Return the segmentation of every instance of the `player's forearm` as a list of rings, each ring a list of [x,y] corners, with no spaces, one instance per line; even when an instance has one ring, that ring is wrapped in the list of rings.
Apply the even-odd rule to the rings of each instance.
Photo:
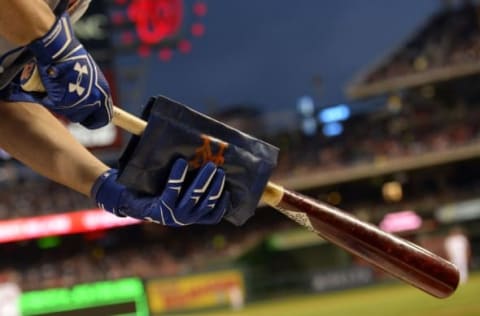
[[[50,8],[44,0],[5,0],[1,2],[0,17],[0,36],[15,44],[21,46],[25,45],[47,33],[54,23],[56,18]]]
[[[99,175],[109,168],[101,162],[73,138],[63,125],[46,109],[39,105],[28,103],[8,103],[0,102],[0,147],[4,149],[17,159],[30,167],[37,172],[51,179],[86,195],[90,194],[91,187]]]

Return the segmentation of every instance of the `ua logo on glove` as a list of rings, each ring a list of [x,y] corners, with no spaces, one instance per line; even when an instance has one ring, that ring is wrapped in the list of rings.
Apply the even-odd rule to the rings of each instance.
[[[32,53],[35,58],[36,67],[31,68],[23,74],[16,77],[5,91],[5,95],[1,97],[5,100],[15,102],[21,101],[38,103],[58,114],[66,117],[73,122],[78,122],[88,128],[94,129],[104,126],[110,122],[112,118],[113,106],[109,86],[103,74],[89,54],[75,36],[68,14],[64,13],[58,19],[49,32],[42,37],[27,45],[27,49]],[[28,78],[28,73],[32,74],[33,69],[37,69],[40,78],[46,93],[32,93],[23,89],[23,85]],[[37,89],[28,91],[40,91]]]
[[[86,65],[81,66],[79,62],[76,62],[73,69],[78,73],[77,79],[75,83],[69,83],[69,92],[71,93],[76,92],[78,96],[80,96],[84,93],[85,89],[85,88],[81,86],[82,78],[83,80],[83,75],[87,75],[87,77],[89,73]]]

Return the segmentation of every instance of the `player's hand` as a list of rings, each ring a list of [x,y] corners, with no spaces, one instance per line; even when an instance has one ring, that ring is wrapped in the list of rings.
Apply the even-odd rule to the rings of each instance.
[[[75,36],[68,15],[63,13],[57,20],[49,32],[42,37],[34,41],[27,46],[35,57],[40,77],[47,94],[32,94],[30,98],[42,104],[57,114],[63,115],[73,122],[78,122],[89,128],[99,128],[109,123],[112,117],[112,102],[108,84],[103,74],[89,54]],[[18,88],[10,98],[11,101],[22,101],[27,99]]]
[[[200,168],[193,181],[187,185],[185,180],[189,164],[183,159],[177,159],[173,165],[167,182],[162,193],[157,196],[146,195],[131,190],[116,182],[117,171],[113,168],[99,177],[92,189],[92,196],[100,207],[119,216],[127,216],[169,226],[181,226],[193,224],[216,224],[224,217],[229,201],[229,192],[224,192],[225,176],[224,171],[216,167],[213,163],[209,163]]]

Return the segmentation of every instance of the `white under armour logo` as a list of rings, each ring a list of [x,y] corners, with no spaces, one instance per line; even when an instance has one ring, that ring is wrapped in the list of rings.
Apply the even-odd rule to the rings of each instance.
[[[69,83],[69,84],[68,88],[70,93],[76,92],[78,96],[82,95],[84,93],[85,89],[85,88],[80,85],[81,81],[82,81],[83,75],[88,75],[88,69],[86,65],[82,65],[78,62],[76,62],[73,69],[78,73],[76,83]]]

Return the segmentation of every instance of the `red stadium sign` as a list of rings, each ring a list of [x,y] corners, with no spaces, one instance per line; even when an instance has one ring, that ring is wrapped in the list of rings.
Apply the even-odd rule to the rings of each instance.
[[[154,45],[168,38],[176,35],[181,29],[183,17],[183,1],[179,0],[133,0],[129,5],[127,10],[129,19],[135,23],[137,34],[142,42],[149,45]]]
[[[175,51],[185,54],[191,53],[192,45],[192,39],[202,37],[205,33],[205,27],[203,20],[208,10],[205,0],[115,0],[110,7],[110,22],[113,26],[112,31],[113,44],[117,51],[125,52],[135,50],[140,57],[148,57],[155,51],[160,60],[167,62],[171,60]]]
[[[92,209],[73,212],[9,220],[0,221],[0,243],[4,243],[45,237],[89,232],[131,225],[140,223],[141,221],[131,218],[126,217],[124,218],[116,216],[100,209]]]

